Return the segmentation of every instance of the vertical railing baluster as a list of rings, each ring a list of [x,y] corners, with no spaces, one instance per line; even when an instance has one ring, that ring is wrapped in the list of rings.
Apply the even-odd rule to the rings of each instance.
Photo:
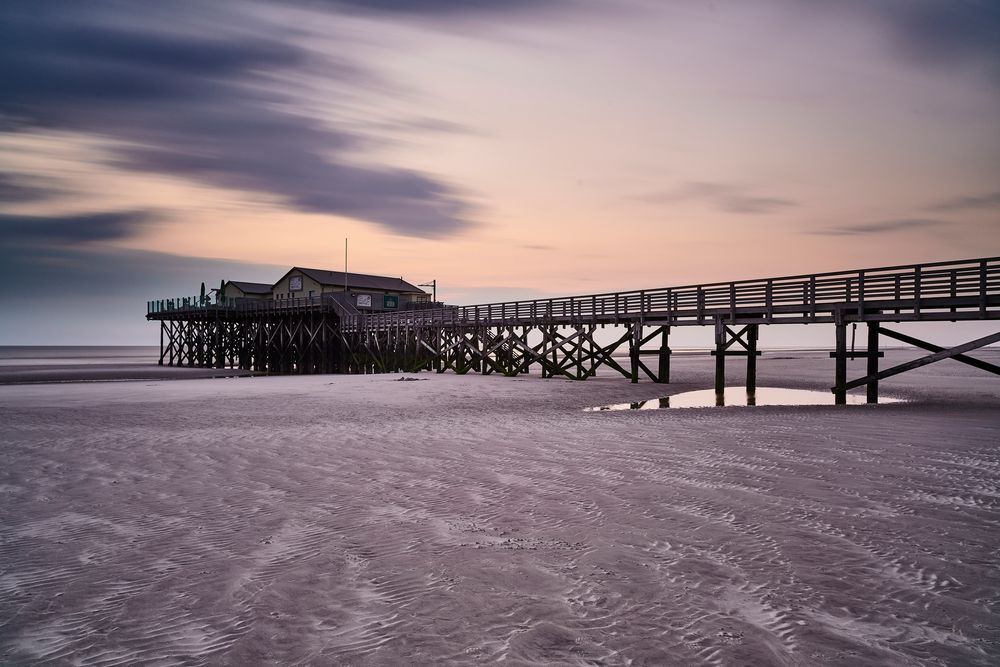
[[[864,313],[865,289],[865,272],[860,270],[858,277],[858,314],[859,318],[863,317]]]
[[[729,291],[730,295],[730,314],[731,322],[735,322],[736,318],[736,284],[733,282],[731,282]]]
[[[765,297],[766,316],[769,323],[773,318],[773,281],[769,279],[766,284]]]
[[[809,303],[811,311],[811,320],[816,321],[817,307],[816,280],[815,276],[811,276],[809,280]]]
[[[979,280],[979,302],[980,316],[985,318],[987,305],[987,261],[983,259],[980,263]]]

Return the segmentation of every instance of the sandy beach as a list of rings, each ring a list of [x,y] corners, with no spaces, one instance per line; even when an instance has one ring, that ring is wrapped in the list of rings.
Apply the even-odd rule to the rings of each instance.
[[[422,373],[403,383],[397,375],[272,377],[0,386],[0,664],[371,665],[431,664],[818,665],[996,664],[1000,659],[1000,381],[954,362],[935,364],[884,383],[883,392],[909,402],[877,406],[725,408],[585,413],[586,407],[648,399],[711,386],[712,361],[706,356],[676,356],[671,385],[634,384],[606,373],[588,381]],[[829,390],[833,364],[823,353],[767,353],[760,362],[758,385]],[[978,353],[997,364],[998,350]],[[885,364],[904,358],[890,350]]]

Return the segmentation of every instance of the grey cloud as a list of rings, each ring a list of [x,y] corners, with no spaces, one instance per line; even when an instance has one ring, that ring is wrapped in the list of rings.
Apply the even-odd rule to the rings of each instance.
[[[917,229],[935,228],[951,225],[949,221],[934,219],[898,219],[828,228],[814,231],[810,233],[825,235],[868,235],[883,234],[901,231],[909,231]]]
[[[61,189],[56,187],[52,181],[21,175],[0,173],[0,202],[11,203],[21,203],[47,200],[61,193]]]
[[[927,210],[944,212],[955,211],[980,210],[985,209],[1000,208],[1000,191],[981,195],[963,196],[942,201],[933,205],[929,206]]]
[[[146,301],[196,295],[202,281],[211,286],[225,279],[269,282],[279,278],[288,267],[235,262],[210,258],[185,257],[146,251],[110,249],[83,244],[19,246],[0,243],[0,300],[13,316],[0,318],[0,344],[114,344],[158,343],[157,325],[145,322]]]
[[[463,192],[434,176],[386,165],[359,163],[355,156],[371,143],[370,138],[356,131],[326,124],[296,111],[296,102],[278,84],[286,70],[311,68],[353,89],[383,86],[381,78],[352,63],[327,59],[313,63],[314,54],[295,46],[293,35],[237,12],[227,3],[210,6],[192,3],[44,3],[39,10],[36,3],[9,0],[0,6],[0,78],[5,84],[0,101],[0,130],[29,132],[37,128],[71,130],[115,139],[107,148],[118,166],[197,179],[211,184],[274,195],[303,211],[349,216],[375,223],[399,234],[436,238],[457,233],[471,225],[472,206]]]
[[[994,77],[1000,76],[1000,3],[988,0],[840,0],[831,3],[827,0],[791,0],[795,5],[817,12],[849,12],[880,27],[900,55],[911,61],[931,65],[955,65],[972,64],[983,65],[991,70]]]
[[[567,6],[572,3],[567,0],[298,0],[304,4],[316,7],[323,7],[367,13],[377,13],[415,15],[491,14],[543,9],[550,6]]]
[[[76,244],[119,240],[135,236],[140,228],[155,219],[155,214],[143,211],[108,212],[63,216],[37,216],[0,214],[0,242],[8,246],[37,245],[43,246]]]
[[[798,205],[794,201],[777,197],[756,195],[749,193],[747,188],[731,184],[718,182],[691,182],[680,188],[670,191],[650,194],[639,197],[640,200],[652,203],[664,203],[697,200],[707,202],[724,212],[751,215],[771,213]]]

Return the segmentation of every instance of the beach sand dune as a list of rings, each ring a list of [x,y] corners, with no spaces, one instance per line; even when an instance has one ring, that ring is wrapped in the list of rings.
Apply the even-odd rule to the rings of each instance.
[[[584,412],[582,408],[710,387],[710,360],[678,357],[669,387],[602,376],[585,382],[422,373],[420,382],[398,382],[395,375],[282,377],[0,387],[0,663],[105,664],[459,664],[505,660],[513,664],[700,664],[809,665],[998,664],[1000,654],[1000,381],[974,370],[928,367],[882,388],[912,402],[871,406]],[[761,385],[829,388],[830,359],[801,356],[761,363]]]

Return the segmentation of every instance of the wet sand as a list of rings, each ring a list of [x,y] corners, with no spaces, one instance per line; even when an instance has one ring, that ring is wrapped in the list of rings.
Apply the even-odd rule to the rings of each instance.
[[[1000,659],[1000,379],[947,361],[884,383],[883,391],[912,401],[883,406],[789,407],[583,412],[587,406],[627,402],[709,387],[712,367],[709,357],[676,357],[669,387],[603,376],[585,382],[422,373],[426,381],[396,382],[397,376],[316,376],[0,386],[0,661],[11,664],[462,664],[505,660],[512,664],[700,664],[811,665],[996,664]],[[781,353],[761,358],[759,385],[826,389],[832,377],[832,361],[817,354]]]

